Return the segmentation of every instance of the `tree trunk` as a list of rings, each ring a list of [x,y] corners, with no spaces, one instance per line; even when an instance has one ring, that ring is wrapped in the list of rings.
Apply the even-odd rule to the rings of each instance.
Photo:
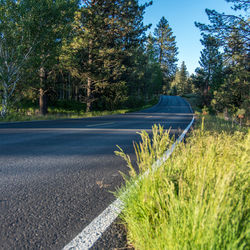
[[[87,93],[86,108],[86,112],[90,112],[91,110],[91,101],[92,103],[91,98],[91,84],[92,82],[90,77],[88,77],[87,84]]]
[[[46,115],[48,112],[47,100],[47,96],[46,91],[44,91],[41,87],[39,90],[40,94],[39,92],[40,95],[39,100],[40,114],[42,115]]]
[[[4,86],[3,90],[2,101],[2,105],[1,116],[4,117],[6,116],[8,108],[8,89],[7,84],[4,83],[3,86]]]
[[[78,103],[79,99],[79,86],[77,85],[73,86],[75,87],[74,93],[74,97],[75,101],[77,101]]]
[[[86,105],[86,112],[87,112],[91,111],[92,95],[92,80],[88,75],[87,82],[87,96],[86,100],[87,98]],[[91,40],[89,41],[89,45],[88,62],[89,66],[93,65],[92,64],[92,53],[93,41]]]
[[[39,90],[39,102],[40,114],[42,115],[46,115],[48,113],[47,98],[46,87],[47,75],[43,67],[42,69],[41,67],[40,72],[40,86],[41,86]]]

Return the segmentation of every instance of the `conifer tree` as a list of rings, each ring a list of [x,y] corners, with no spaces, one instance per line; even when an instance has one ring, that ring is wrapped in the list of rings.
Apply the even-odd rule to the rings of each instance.
[[[199,61],[200,66],[204,69],[205,76],[205,80],[204,93],[205,95],[210,87],[212,90],[216,90],[222,82],[223,66],[222,56],[220,52],[219,51],[220,45],[218,40],[210,35],[203,35],[203,40],[202,38],[201,42],[204,47],[204,48],[201,52],[200,60]]]
[[[155,45],[155,39],[150,32],[146,42],[146,47],[145,54],[147,55],[147,59],[146,66],[147,67],[145,75],[145,80],[147,83],[149,89],[149,93],[159,96],[162,92],[162,87],[163,77],[160,65],[158,61],[157,55],[157,51]],[[163,91],[165,94],[164,90],[163,88]]]
[[[189,75],[187,69],[187,68],[184,61],[183,61],[180,67],[180,69],[177,69],[175,76],[175,77],[172,83],[171,82],[172,93],[175,94],[181,95],[189,93],[190,89],[189,85],[188,87],[189,82],[188,79]]]
[[[175,37],[169,24],[165,17],[162,17],[154,31],[155,42],[155,46],[157,51],[158,60],[161,67],[164,78],[164,80],[163,84],[167,85],[168,88],[169,83],[173,78],[175,74],[177,68],[176,64],[177,60],[177,53],[178,55],[177,48],[175,38]]]
[[[203,38],[201,42],[204,47],[201,52],[200,61],[199,59],[200,68],[196,68],[197,78],[195,81],[196,86],[199,90],[202,98],[203,105],[209,106],[210,102],[213,97],[213,93],[218,90],[218,89],[223,82],[224,78],[222,54],[219,52],[220,44],[218,40],[210,35],[203,34]],[[196,80],[199,79],[199,81]]]
[[[143,15],[145,9],[150,3],[140,6],[137,0],[130,1],[126,0],[107,0],[103,1],[99,0],[86,1],[80,12],[76,16],[74,40],[66,50],[72,54],[67,58],[72,61],[70,69],[72,73],[81,80],[86,87],[86,93],[82,100],[87,103],[87,111],[91,110],[93,104],[101,108],[114,109],[117,105],[125,100],[127,96],[126,91],[132,93],[136,88],[135,83],[138,83],[140,68],[140,56],[143,52],[142,49],[145,38],[145,32],[148,27],[143,25]]]
[[[241,11],[247,15],[228,15],[224,13],[218,13],[218,11],[206,9],[206,12],[210,21],[209,26],[201,23],[195,23],[198,28],[200,29],[203,34],[209,34],[218,39],[223,49],[224,69],[224,75],[225,81],[219,86],[215,92],[215,98],[213,102],[222,110],[222,106],[228,107],[232,110],[236,109],[242,106],[249,106],[249,100],[247,105],[246,103],[249,98],[250,87],[249,80],[249,38],[250,31],[249,18],[247,12],[250,6],[250,2],[245,0],[227,0],[225,1],[233,3],[233,10],[243,10]],[[231,94],[231,98],[228,98],[226,93]],[[221,105],[218,103],[224,103]]]

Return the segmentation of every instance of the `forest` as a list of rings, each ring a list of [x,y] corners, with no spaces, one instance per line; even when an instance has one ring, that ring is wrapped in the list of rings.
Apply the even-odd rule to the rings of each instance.
[[[23,115],[45,115],[56,110],[68,110],[88,112],[141,107],[146,104],[155,102],[161,94],[172,95],[178,95],[194,100],[201,112],[224,113],[226,117],[249,121],[249,35],[249,21],[247,14],[249,7],[249,0],[226,0],[235,11],[235,15],[223,13],[208,9],[206,11],[210,24],[197,23],[193,24],[200,30],[202,36],[201,43],[203,47],[200,56],[199,65],[194,74],[189,75],[184,61],[178,69],[177,64],[178,49],[175,36],[166,18],[162,16],[153,32],[149,33],[150,25],[144,25],[143,20],[146,8],[153,4],[151,0],[141,5],[138,0],[44,0],[40,1],[30,0],[0,0],[0,88],[1,116],[0,120],[17,113]]]

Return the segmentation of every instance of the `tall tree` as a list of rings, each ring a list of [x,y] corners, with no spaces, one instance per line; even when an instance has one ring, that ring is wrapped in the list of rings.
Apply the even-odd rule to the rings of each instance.
[[[136,0],[131,1],[125,0],[117,0],[113,1],[109,0],[104,1],[98,0],[86,1],[83,7],[76,17],[75,28],[75,36],[74,40],[69,46],[69,50],[71,54],[70,58],[73,62],[74,67],[71,67],[71,72],[82,81],[86,88],[86,94],[83,98],[87,105],[86,111],[89,111],[94,103],[108,109],[112,109],[120,103],[126,96],[127,87],[130,91],[135,87],[131,85],[132,79],[138,78],[138,62],[145,37],[144,33],[148,27],[143,25],[142,21],[144,10],[150,3],[140,6]]]
[[[154,32],[155,40],[155,45],[157,50],[158,60],[161,66],[162,71],[164,78],[164,83],[162,84],[168,85],[173,78],[175,74],[177,67],[176,63],[177,61],[177,53],[178,55],[177,49],[178,51],[176,44],[175,37],[169,24],[165,17],[162,17],[157,25]]]
[[[146,48],[145,53],[147,57],[147,61],[145,64],[146,68],[145,72],[145,80],[144,80],[147,84],[149,89],[148,92],[144,91],[148,94],[150,93],[157,96],[161,94],[162,92],[162,88],[163,76],[160,65],[158,61],[157,48],[156,50],[155,43],[155,39],[151,33],[150,33],[147,39],[146,44]],[[163,91],[164,93],[164,88]]]
[[[30,66],[32,65],[39,78],[39,84],[33,87],[39,88],[39,95],[40,113],[44,115],[47,113],[47,94],[50,88],[48,78],[52,70],[58,62],[58,58],[61,50],[63,38],[67,37],[73,17],[78,5],[78,0],[53,0],[55,1],[47,0],[40,1],[30,0],[20,0],[20,3],[27,13],[26,22],[26,27],[32,40],[37,42],[36,43]]]
[[[226,92],[230,93],[234,93],[235,98],[231,98],[232,101],[237,99],[240,101],[233,101],[230,105],[230,98],[224,98],[228,100],[224,102],[226,108],[226,106],[233,108],[241,107],[249,98],[250,87],[249,80],[249,39],[250,29],[249,20],[247,12],[250,6],[250,2],[246,0],[227,0],[227,2],[233,3],[232,9],[237,10],[245,11],[246,15],[229,15],[223,13],[219,13],[214,10],[205,10],[211,23],[207,25],[199,23],[195,23],[197,27],[201,30],[203,34],[208,34],[219,39],[221,45],[224,50],[223,52],[225,72],[224,70],[226,80],[222,84],[220,89],[216,90],[216,96],[221,96],[216,100],[222,100]],[[222,96],[221,93],[225,93]]]
[[[34,42],[29,44],[27,43],[29,36],[25,28],[25,12],[23,8],[20,3],[13,0],[7,1],[0,1],[0,98],[2,101],[1,115],[4,116],[7,114],[10,103],[15,90],[17,85],[20,81],[24,64],[26,63],[34,46]]]
[[[210,35],[205,35],[204,33],[202,41],[201,42],[204,47],[204,48],[201,52],[201,54],[199,62],[200,65],[203,70],[204,79],[204,83],[201,87],[202,92],[201,93],[203,97],[204,103],[205,105],[209,105],[209,90],[210,92],[210,98],[213,91],[214,91],[218,90],[219,86],[223,83],[223,62],[221,53],[219,52],[220,44],[218,40]]]

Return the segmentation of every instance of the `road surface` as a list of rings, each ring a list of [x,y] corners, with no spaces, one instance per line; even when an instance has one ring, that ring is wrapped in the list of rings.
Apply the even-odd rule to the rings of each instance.
[[[125,152],[134,157],[133,150],[133,141],[138,141],[139,137],[136,132],[143,130],[150,130],[153,124],[160,124],[167,128],[171,127],[173,135],[182,131],[190,122],[192,118],[191,110],[186,102],[179,97],[168,97],[164,96],[157,106],[140,112],[102,117],[53,121],[25,122],[0,124],[0,249],[61,249],[77,235],[86,226],[108,206],[115,198],[112,192],[122,184],[122,178],[118,171],[127,172],[126,163],[114,154],[117,145],[121,146]]]

